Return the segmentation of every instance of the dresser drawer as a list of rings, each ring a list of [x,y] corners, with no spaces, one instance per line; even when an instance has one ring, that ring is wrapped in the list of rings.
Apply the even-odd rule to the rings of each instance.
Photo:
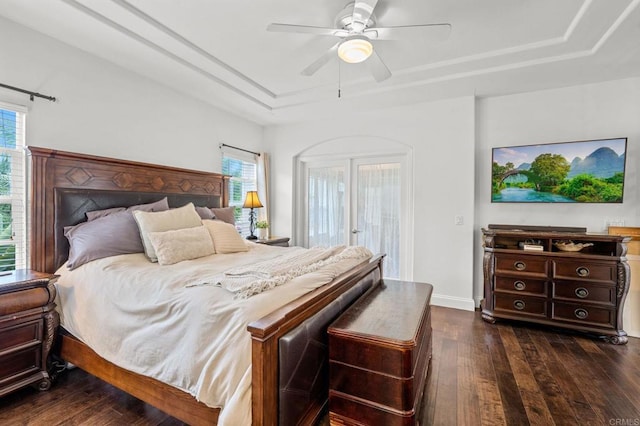
[[[553,277],[563,279],[575,279],[594,280],[616,282],[617,270],[615,263],[598,263],[576,260],[577,261],[565,260],[553,260]]]
[[[522,293],[546,295],[546,281],[526,278],[521,278],[496,276],[495,281],[495,291],[510,291]]]
[[[11,348],[31,343],[40,342],[42,334],[42,319],[41,319],[18,324],[0,329],[0,353]]]
[[[526,256],[496,255],[495,260],[495,268],[497,273],[504,271],[513,273],[514,272],[531,274],[543,277],[547,277],[547,261],[546,259],[534,256]]]
[[[612,306],[616,305],[616,288],[612,285],[600,285],[586,282],[574,281],[569,282],[559,281],[553,281],[553,299],[565,299],[579,303],[586,302],[591,302],[605,304]]]
[[[552,309],[552,319],[566,321],[583,325],[589,325],[608,328],[615,328],[615,310],[602,307],[597,307],[586,305],[554,302]]]
[[[495,299],[495,310],[505,312],[516,313],[519,315],[526,315],[540,317],[546,317],[547,311],[547,306],[546,299],[542,298],[522,295],[515,295],[509,294],[497,293],[494,295]]]

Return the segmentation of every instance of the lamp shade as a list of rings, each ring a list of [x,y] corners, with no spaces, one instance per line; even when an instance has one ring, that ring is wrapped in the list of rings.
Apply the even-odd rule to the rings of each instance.
[[[258,195],[257,191],[248,191],[244,202],[243,208],[262,208],[263,206],[260,201]]]
[[[359,63],[364,61],[369,58],[373,52],[373,47],[368,38],[360,35],[355,35],[344,38],[346,39],[338,46],[338,56],[344,61],[348,63]]]

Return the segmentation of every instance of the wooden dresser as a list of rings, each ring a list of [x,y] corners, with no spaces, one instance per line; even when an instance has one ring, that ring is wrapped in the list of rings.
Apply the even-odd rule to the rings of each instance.
[[[552,227],[537,228],[528,226],[529,229],[483,229],[484,239],[484,295],[482,315],[485,321],[494,322],[498,318],[520,320],[593,333],[615,344],[626,344],[628,335],[623,329],[623,310],[625,298],[629,289],[629,266],[626,259],[628,237],[580,232],[568,232]],[[588,245],[579,251],[563,251],[558,247],[569,241],[575,244]],[[541,250],[522,249],[528,247]]]
[[[389,280],[386,280],[366,294],[341,315],[329,328],[330,385],[329,396],[330,421],[331,425],[416,425],[432,352],[431,343],[430,300],[433,287],[429,284]]]
[[[52,345],[58,323],[58,315],[54,308],[55,289],[54,284],[56,276],[27,270],[19,270],[0,276],[0,396],[30,384],[37,384],[39,389],[44,390],[50,388],[51,382],[47,369],[47,358]]]

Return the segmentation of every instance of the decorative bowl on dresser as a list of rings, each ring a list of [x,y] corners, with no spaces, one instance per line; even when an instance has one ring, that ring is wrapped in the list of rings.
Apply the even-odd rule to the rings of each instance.
[[[417,424],[424,389],[432,355],[432,342],[430,308],[430,300],[433,288],[431,284],[390,280],[386,279],[363,296],[350,307],[328,328],[330,377],[329,388],[329,418],[331,425],[413,425]]]
[[[588,233],[583,229],[571,229],[556,227],[546,227],[490,225],[488,229],[483,229],[484,251],[483,267],[484,277],[484,299],[482,303],[482,316],[485,321],[493,323],[497,318],[525,321],[595,334],[614,344],[627,344],[627,334],[623,329],[623,311],[625,299],[629,289],[630,271],[626,257],[628,237],[593,233]],[[531,250],[521,249],[521,241],[535,240],[540,242],[541,250]],[[563,251],[558,246],[566,245],[569,240],[575,247],[580,247],[580,251]]]
[[[47,368],[47,360],[58,324],[58,315],[55,309],[55,275],[26,270],[17,270],[0,276],[0,396],[4,395],[27,385],[34,384],[41,390],[49,389],[51,381]]]

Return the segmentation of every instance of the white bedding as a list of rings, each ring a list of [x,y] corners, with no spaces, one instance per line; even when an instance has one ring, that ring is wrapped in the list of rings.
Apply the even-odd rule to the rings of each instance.
[[[222,408],[219,425],[249,425],[251,421],[251,342],[247,324],[306,293],[329,282],[338,275],[362,262],[362,258],[347,258],[306,275],[296,277],[272,289],[245,299],[234,298],[234,294],[222,288],[210,285],[185,287],[185,283],[197,281],[202,274],[212,276],[233,268],[275,258],[286,252],[307,250],[295,247],[287,249],[248,242],[249,252],[214,255],[164,266],[149,262],[142,253],[116,256],[92,261],[72,271],[63,266],[57,271],[57,306],[63,326],[104,358],[126,369],[155,378],[185,391],[209,406]]]

